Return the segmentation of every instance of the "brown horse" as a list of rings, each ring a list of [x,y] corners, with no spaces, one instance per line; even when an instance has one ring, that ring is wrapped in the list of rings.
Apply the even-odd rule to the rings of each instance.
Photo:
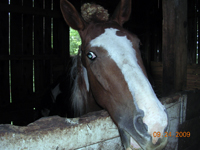
[[[110,115],[112,119],[119,129],[120,136],[125,149],[131,148],[134,149],[140,148],[145,149],[161,149],[167,144],[167,137],[164,137],[164,132],[168,132],[168,121],[167,114],[164,107],[157,98],[147,78],[147,75],[140,55],[139,44],[139,40],[136,35],[132,34],[123,28],[122,26],[129,18],[131,11],[131,0],[121,0],[112,17],[109,18],[107,13],[103,8],[98,5],[93,5],[87,4],[82,7],[82,16],[78,13],[72,4],[66,0],[61,0],[61,10],[64,18],[68,25],[79,32],[82,42],[80,51],[76,58],[76,74],[73,98],[73,104],[79,115],[104,108]],[[161,133],[160,138],[158,133]]]

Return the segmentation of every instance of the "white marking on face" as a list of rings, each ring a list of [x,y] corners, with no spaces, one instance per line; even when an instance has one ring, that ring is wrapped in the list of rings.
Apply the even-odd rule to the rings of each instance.
[[[148,132],[152,137],[152,141],[155,145],[158,139],[153,137],[153,132],[159,132],[163,133],[165,128],[167,125],[167,115],[164,111],[164,107],[157,98],[148,80],[140,67],[137,62],[136,53],[135,49],[134,49],[131,41],[125,36],[118,36],[117,37],[116,32],[120,30],[112,28],[107,28],[104,33],[100,35],[94,39],[90,42],[91,47],[102,47],[107,51],[109,55],[120,69],[128,85],[130,91],[133,97],[133,99],[141,110],[145,111],[144,112],[143,122],[148,126]]]

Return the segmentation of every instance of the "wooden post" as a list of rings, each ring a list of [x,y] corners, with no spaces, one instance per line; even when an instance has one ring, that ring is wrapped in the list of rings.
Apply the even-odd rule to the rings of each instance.
[[[167,95],[178,91],[184,90],[186,83],[187,60],[187,41],[186,37],[187,33],[187,0],[163,0],[163,30],[162,28],[163,36],[162,46],[163,52],[163,95]]]

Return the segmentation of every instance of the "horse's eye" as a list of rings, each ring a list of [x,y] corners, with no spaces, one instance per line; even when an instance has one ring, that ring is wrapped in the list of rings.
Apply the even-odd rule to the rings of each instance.
[[[93,52],[89,52],[88,51],[87,56],[90,60],[95,60],[96,56],[97,57]]]

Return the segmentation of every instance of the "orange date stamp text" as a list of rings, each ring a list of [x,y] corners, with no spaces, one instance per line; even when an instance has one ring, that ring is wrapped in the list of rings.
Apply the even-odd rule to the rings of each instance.
[[[187,132],[183,131],[185,132],[179,131],[181,132],[176,132],[176,135],[172,135],[171,132],[165,132],[164,135],[161,135],[161,132],[157,131],[159,132],[153,132],[153,137],[190,137],[191,135],[189,131]]]

